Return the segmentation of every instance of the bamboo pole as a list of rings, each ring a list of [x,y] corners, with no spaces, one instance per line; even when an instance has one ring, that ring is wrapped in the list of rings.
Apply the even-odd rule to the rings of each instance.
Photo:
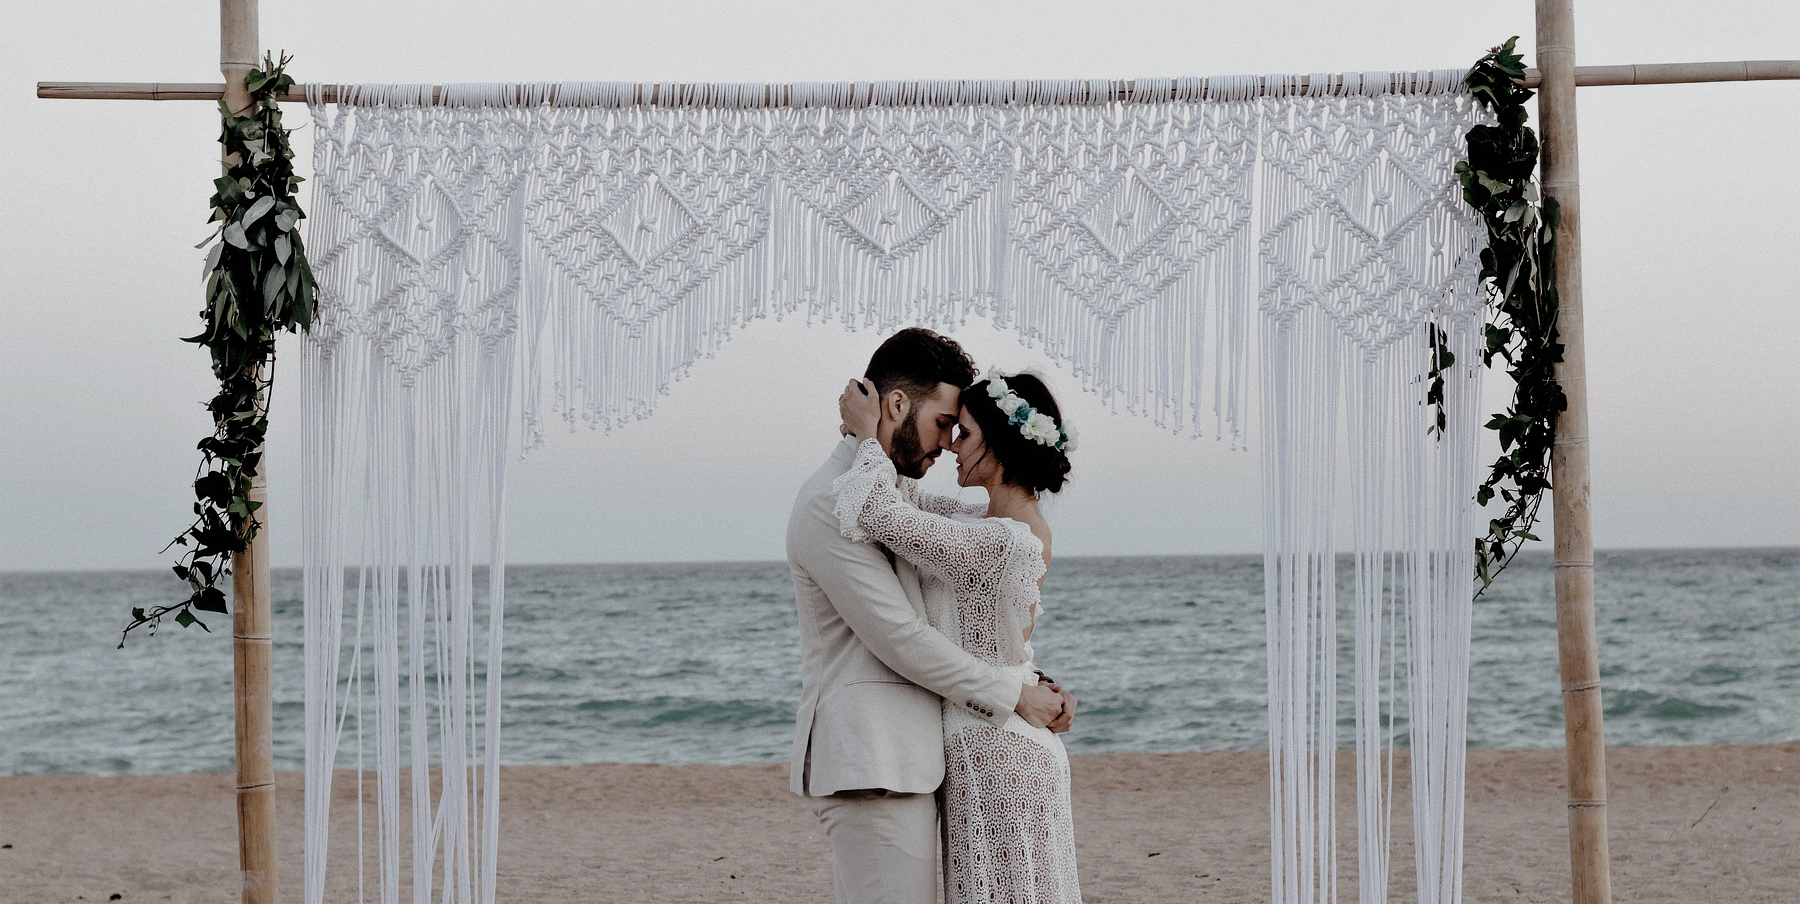
[[[236,730],[236,799],[238,815],[242,904],[273,904],[277,898],[271,668],[272,629],[268,551],[267,460],[261,458],[248,498],[263,505],[256,513],[263,527],[243,552],[233,556],[234,711]],[[224,77],[223,100],[236,113],[246,112],[252,103],[244,83],[249,70],[259,65],[260,44],[257,0],[220,0],[220,69]]]
[[[1603,714],[1594,606],[1593,545],[1590,514],[1590,455],[1581,268],[1582,227],[1577,132],[1573,0],[1536,0],[1536,54],[1543,75],[1538,104],[1543,139],[1541,181],[1546,196],[1557,200],[1561,214],[1553,278],[1559,301],[1557,325],[1564,356],[1554,373],[1567,398],[1567,409],[1557,418],[1552,460],[1555,591],[1567,763],[1572,899],[1576,904],[1611,904]]]
[[[1624,85],[1676,84],[1733,81],[1800,80],[1800,60],[1777,60],[1624,65],[1576,67],[1575,84],[1582,87]],[[215,83],[38,82],[37,97],[51,99],[206,100],[218,100],[222,95],[223,85]],[[641,101],[648,105],[687,104],[687,99],[707,93],[707,86],[691,84],[648,84],[641,86]],[[1096,99],[1121,101],[1144,97],[1135,79],[1113,82],[1108,95]],[[789,93],[789,85],[774,84],[765,86],[763,105],[780,105]],[[283,102],[305,102],[304,91],[295,88],[280,96]],[[1541,78],[1537,69],[1528,69],[1524,84],[1528,87],[1538,88]],[[333,84],[322,87],[325,102],[337,102],[339,89]],[[1310,76],[1300,77],[1301,88],[1309,87]],[[442,86],[434,87],[434,99],[441,98]],[[1174,80],[1170,80],[1169,93],[1174,93]]]
[[[1800,60],[1751,61],[1639,64],[1574,67],[1575,85],[1579,87],[1775,80],[1800,80]],[[1541,72],[1527,68],[1524,87],[1537,88],[1541,85]]]

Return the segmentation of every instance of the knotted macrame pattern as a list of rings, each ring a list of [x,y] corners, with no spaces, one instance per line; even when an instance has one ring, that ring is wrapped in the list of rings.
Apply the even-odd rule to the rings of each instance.
[[[752,319],[794,316],[883,331],[914,324],[951,329],[980,314],[1064,364],[1082,388],[1177,431],[1259,441],[1265,465],[1275,901],[1334,901],[1339,458],[1351,512],[1359,873],[1366,902],[1386,897],[1391,744],[1410,742],[1420,901],[1460,901],[1462,741],[1481,321],[1476,265],[1483,230],[1460,200],[1451,168],[1479,114],[1454,71],[1336,76],[1159,80],[1139,95],[1109,82],[966,82],[695,86],[595,84],[341,87],[332,105],[311,85],[316,169],[308,239],[322,290],[317,325],[304,341],[307,655],[307,901],[324,901],[330,850],[351,850],[382,900],[493,901],[496,886],[505,462],[542,440],[547,421],[613,427],[648,415],[672,381]],[[379,808],[352,839],[330,837],[328,815],[340,748],[375,779],[357,792]],[[1442,435],[1424,398],[1433,334],[1454,352]]]

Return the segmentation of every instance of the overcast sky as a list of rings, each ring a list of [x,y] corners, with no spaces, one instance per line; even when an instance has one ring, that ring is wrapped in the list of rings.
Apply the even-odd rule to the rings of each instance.
[[[162,567],[158,549],[187,522],[196,440],[210,429],[200,403],[213,392],[203,352],[176,339],[196,331],[209,181],[217,175],[216,113],[208,104],[35,100],[36,80],[218,81],[216,3],[66,1],[9,5],[0,47],[0,569]],[[1595,537],[1600,548],[1800,544],[1800,299],[1794,265],[1800,258],[1800,82],[1583,89],[1580,95]],[[273,0],[262,4],[262,44],[291,52],[301,81],[798,80],[964,77],[1128,77],[1460,67],[1513,33],[1531,48],[1531,2],[1105,2],[909,3]],[[859,369],[880,336],[764,321],[749,328],[673,390],[654,418],[614,434],[562,434],[512,472],[509,549],[516,563],[780,558],[783,527],[793,491],[829,450],[842,378]],[[1257,552],[1261,537],[1256,454],[1174,436],[1104,409],[1009,336],[977,322],[957,335],[984,364],[1047,369],[1084,436],[1073,485],[1050,511],[1060,555]],[[1800,3],[1585,0],[1577,4],[1578,61],[1585,64],[1800,58]],[[287,346],[270,455],[275,564],[298,563],[297,355]],[[310,172],[310,133],[297,134],[302,172]],[[1489,381],[1495,411],[1506,387]]]

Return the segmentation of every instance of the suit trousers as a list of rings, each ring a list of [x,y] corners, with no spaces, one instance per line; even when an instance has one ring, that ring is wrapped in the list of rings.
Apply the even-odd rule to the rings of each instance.
[[[823,824],[833,849],[834,880],[837,904],[937,904],[942,880],[937,859],[938,836],[936,796],[929,793],[904,793],[875,789],[843,791],[829,796],[807,798],[810,808]]]

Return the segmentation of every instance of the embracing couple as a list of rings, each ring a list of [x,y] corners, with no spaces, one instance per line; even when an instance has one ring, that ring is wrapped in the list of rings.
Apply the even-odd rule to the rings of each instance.
[[[820,820],[831,843],[839,904],[931,904],[971,902],[1079,903],[1066,753],[1054,732],[1068,731],[1076,701],[1035,667],[1029,640],[1040,608],[1038,591],[1050,561],[1051,534],[1038,508],[1038,495],[1062,488],[1076,438],[1041,380],[1028,374],[978,379],[973,362],[956,342],[928,330],[906,329],[887,339],[874,354],[863,379],[851,381],[838,401],[842,439],[830,458],[802,487],[790,517],[786,549],[796,589],[803,672],[790,784]],[[955,453],[959,486],[986,488],[987,502],[973,503],[923,493],[915,483],[945,449]]]

